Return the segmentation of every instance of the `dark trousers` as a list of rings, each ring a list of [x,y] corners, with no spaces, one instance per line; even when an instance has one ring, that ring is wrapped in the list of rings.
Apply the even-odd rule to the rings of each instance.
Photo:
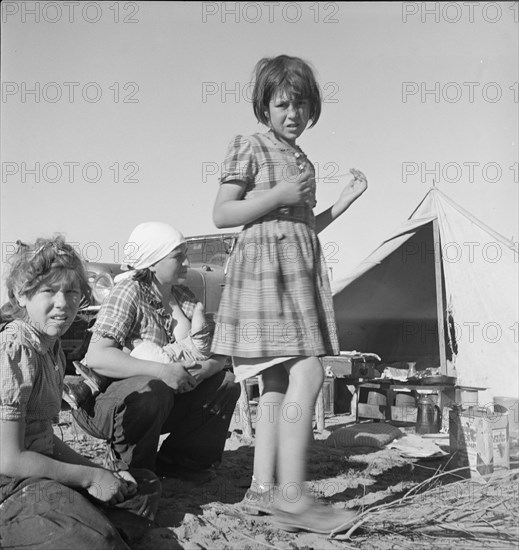
[[[160,458],[173,467],[181,467],[196,470],[206,468],[221,460],[229,426],[240,391],[240,386],[234,382],[234,376],[226,371],[222,371],[200,383],[193,391],[178,395],[168,386],[157,378],[142,376],[113,381],[104,392],[98,395],[91,407],[75,411],[74,416],[80,426],[92,436],[109,441],[116,461],[116,467],[123,469],[130,467],[155,469],[160,434],[170,433],[160,448]]]
[[[131,470],[139,486],[138,494],[123,503],[109,507],[92,498],[86,491],[76,490],[51,479],[10,477],[0,474],[0,548],[8,549],[89,550],[128,550],[134,538],[140,538],[152,525],[151,521],[145,517],[153,517],[160,497],[160,481],[152,472],[142,470]]]

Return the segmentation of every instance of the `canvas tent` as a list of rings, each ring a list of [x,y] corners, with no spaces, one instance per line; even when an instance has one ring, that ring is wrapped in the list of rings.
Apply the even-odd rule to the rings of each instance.
[[[518,249],[516,244],[491,229],[462,208],[436,188],[432,188],[404,224],[392,234],[345,279],[333,283],[332,288],[341,349],[378,353],[384,362],[416,361],[423,366],[441,366],[441,373],[458,376],[458,385],[484,387],[489,389],[483,395],[486,400],[496,395],[515,397],[519,395],[518,364]]]

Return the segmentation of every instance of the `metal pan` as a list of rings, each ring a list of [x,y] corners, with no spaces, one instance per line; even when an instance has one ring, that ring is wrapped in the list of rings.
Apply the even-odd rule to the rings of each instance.
[[[421,378],[421,385],[456,385],[457,378],[453,376],[439,375],[430,376]]]

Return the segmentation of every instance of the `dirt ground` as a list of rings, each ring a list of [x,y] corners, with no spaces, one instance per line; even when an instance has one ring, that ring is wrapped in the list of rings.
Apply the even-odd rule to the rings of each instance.
[[[362,525],[346,540],[332,539],[325,536],[306,533],[290,533],[277,529],[264,517],[245,516],[237,505],[242,499],[251,481],[254,448],[252,442],[244,438],[239,418],[235,416],[231,425],[222,462],[216,471],[216,478],[202,484],[171,479],[163,479],[161,499],[155,527],[131,547],[135,550],[202,549],[262,550],[266,548],[281,549],[371,549],[379,550],[428,548],[437,549],[517,548],[517,545],[502,545],[479,541],[476,537],[448,538],[428,538],[403,536],[393,529],[373,531]],[[404,458],[395,450],[359,447],[346,450],[327,447],[323,442],[333,430],[354,422],[354,418],[347,414],[327,418],[324,432],[313,431],[315,440],[309,452],[308,486],[316,499],[338,508],[359,508],[363,510],[401,498],[408,490],[434,474],[448,458],[419,460]],[[97,462],[103,462],[104,444],[87,436],[73,422],[70,413],[62,412],[56,433],[73,448]],[[427,505],[417,511],[410,508],[409,513],[427,515]]]

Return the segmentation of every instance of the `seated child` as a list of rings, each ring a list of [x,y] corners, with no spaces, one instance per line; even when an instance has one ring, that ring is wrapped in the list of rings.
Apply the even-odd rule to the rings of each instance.
[[[0,499],[2,511],[0,515],[0,547],[5,548],[87,548],[128,550],[128,546],[120,534],[118,521],[126,518],[125,523],[148,529],[156,512],[160,495],[160,481],[150,470],[119,470],[101,467],[76,452],[54,434],[53,425],[60,411],[66,360],[59,340],[75,319],[82,297],[90,294],[87,276],[79,256],[60,236],[53,239],[38,239],[33,247],[19,243],[19,247],[10,260],[11,268],[6,280],[9,303],[2,311],[2,322],[0,326],[0,445],[2,453],[0,463]],[[129,536],[126,525],[122,531]]]

